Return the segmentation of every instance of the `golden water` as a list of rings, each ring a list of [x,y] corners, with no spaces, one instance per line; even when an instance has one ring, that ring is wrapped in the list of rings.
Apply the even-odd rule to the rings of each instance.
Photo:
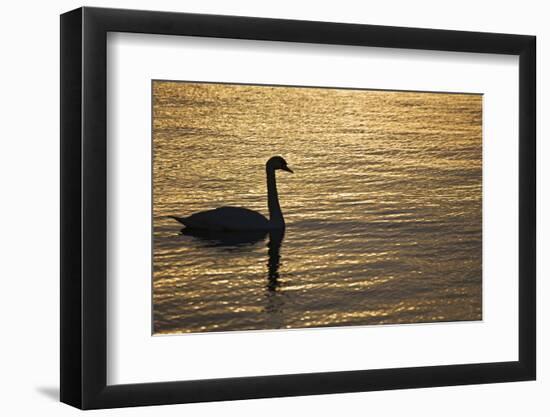
[[[481,319],[482,247],[482,97],[478,95],[255,86],[154,81],[153,86],[153,220],[154,224],[153,333],[168,333],[408,323]],[[277,172],[280,201],[287,225],[284,239],[268,248],[269,236],[254,242],[226,242],[183,235],[179,224],[166,216],[182,216],[226,205],[244,206],[268,215],[264,164],[272,155],[282,155],[295,173]]]

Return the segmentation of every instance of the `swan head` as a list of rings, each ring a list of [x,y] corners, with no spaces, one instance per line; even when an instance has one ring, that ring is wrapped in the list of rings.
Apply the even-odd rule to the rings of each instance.
[[[293,169],[289,168],[287,163],[283,157],[279,156],[273,156],[267,161],[266,165],[266,169],[275,171],[276,170],[283,170],[288,172],[293,173]]]

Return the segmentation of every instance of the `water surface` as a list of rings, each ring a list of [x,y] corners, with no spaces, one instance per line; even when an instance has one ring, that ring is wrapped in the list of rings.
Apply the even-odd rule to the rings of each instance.
[[[473,320],[482,318],[482,193],[482,96],[476,95],[257,86],[154,81],[153,86],[153,223],[154,227],[153,318],[154,333],[170,333]],[[169,215],[185,216],[198,211],[229,205],[244,206],[268,215],[264,164],[272,155],[283,155],[296,174],[276,173],[280,200],[287,226],[284,236],[261,235],[244,237],[195,236],[181,233],[181,227]]]

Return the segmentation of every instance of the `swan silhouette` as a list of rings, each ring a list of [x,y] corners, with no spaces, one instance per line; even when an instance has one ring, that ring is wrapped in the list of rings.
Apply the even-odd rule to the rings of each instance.
[[[281,230],[285,228],[285,224],[278,198],[275,173],[277,169],[293,173],[283,158],[279,156],[273,156],[266,162],[266,168],[269,219],[257,212],[246,208],[227,206],[205,211],[195,213],[187,217],[169,216],[187,227],[188,230],[223,232],[243,232],[260,231]]]

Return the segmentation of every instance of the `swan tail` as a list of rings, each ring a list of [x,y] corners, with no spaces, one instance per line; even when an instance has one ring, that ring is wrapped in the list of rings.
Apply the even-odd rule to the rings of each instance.
[[[186,223],[187,218],[174,216],[170,215],[171,216],[166,216],[177,221],[182,224],[186,226],[188,226],[187,221]]]

